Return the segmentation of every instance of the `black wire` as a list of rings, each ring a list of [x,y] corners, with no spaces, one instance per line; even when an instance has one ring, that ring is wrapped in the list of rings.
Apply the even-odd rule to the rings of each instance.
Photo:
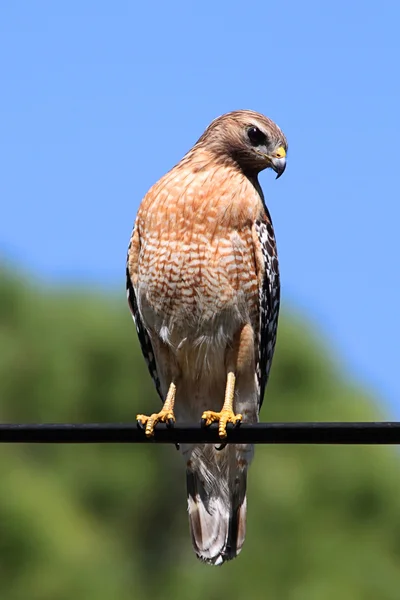
[[[174,443],[206,443],[221,444],[216,424],[208,428],[189,424],[178,424],[173,428],[167,428],[164,424],[157,425],[154,437],[148,439],[142,430],[137,427],[136,423],[50,424],[0,424],[0,443]],[[236,428],[228,428],[228,436],[224,443],[285,444],[400,444],[400,422],[318,422],[314,423],[272,423],[244,424]]]

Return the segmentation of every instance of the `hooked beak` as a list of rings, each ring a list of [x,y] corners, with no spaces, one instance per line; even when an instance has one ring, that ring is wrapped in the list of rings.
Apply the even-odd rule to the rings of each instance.
[[[277,174],[276,180],[284,173],[286,166],[286,150],[281,145],[274,154],[272,154],[269,158],[271,165],[271,167]]]

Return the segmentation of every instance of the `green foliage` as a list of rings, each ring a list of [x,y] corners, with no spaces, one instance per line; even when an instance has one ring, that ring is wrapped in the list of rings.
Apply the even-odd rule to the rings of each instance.
[[[59,600],[198,599],[242,598],[292,600],[398,600],[400,585],[400,460],[393,449],[375,447],[259,446],[250,472],[247,540],[240,558],[218,569],[199,564],[192,551],[187,521],[183,461],[173,447],[115,445],[1,446],[0,452],[0,597],[9,600]],[[41,291],[3,272],[0,276],[0,417],[2,421],[132,421],[136,413],[160,406],[141,356],[131,318],[124,301],[62,289]],[[281,321],[276,357],[261,416],[265,420],[348,420],[381,418],[376,407],[363,393],[345,381],[321,342],[313,337],[309,327],[286,315]]]

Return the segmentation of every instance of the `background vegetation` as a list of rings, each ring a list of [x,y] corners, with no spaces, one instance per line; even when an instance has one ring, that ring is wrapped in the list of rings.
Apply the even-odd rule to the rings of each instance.
[[[187,521],[183,462],[173,447],[114,445],[63,446],[3,445],[0,450],[0,598],[6,600],[65,600],[216,599],[345,600],[398,600],[400,593],[400,460],[393,448],[280,446],[258,447],[250,474],[248,533],[241,557],[219,569],[201,565],[192,553]],[[122,295],[118,298],[61,289],[43,289],[3,271],[0,275],[0,419],[4,421],[130,421],[139,412],[159,405],[138,347],[135,330]],[[276,358],[262,413],[262,420],[341,420],[374,419],[382,417],[375,403],[345,379],[327,351],[308,326],[285,314],[281,321]]]

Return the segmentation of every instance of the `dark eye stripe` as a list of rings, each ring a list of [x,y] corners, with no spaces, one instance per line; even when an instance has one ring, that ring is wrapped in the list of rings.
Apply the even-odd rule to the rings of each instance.
[[[247,131],[248,137],[252,145],[257,146],[262,145],[266,145],[268,141],[266,135],[258,128],[254,126],[250,126]]]

